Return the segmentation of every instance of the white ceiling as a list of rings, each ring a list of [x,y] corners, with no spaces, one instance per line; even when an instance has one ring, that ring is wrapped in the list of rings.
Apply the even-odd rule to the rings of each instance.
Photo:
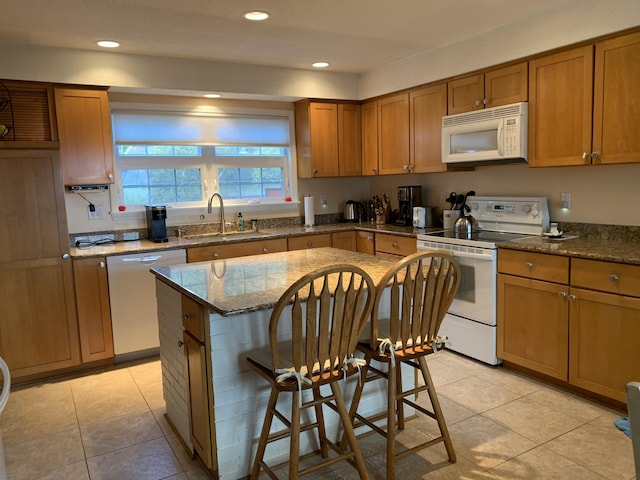
[[[55,0],[16,0],[3,2],[0,17],[0,43],[98,50],[95,41],[109,38],[121,42],[118,53],[210,60],[294,68],[311,68],[310,63],[321,60],[329,62],[331,71],[359,74],[430,50],[457,42],[506,25],[535,19],[571,4],[579,4],[581,0],[268,0]],[[265,9],[273,16],[265,22],[249,22],[240,17],[243,11]]]

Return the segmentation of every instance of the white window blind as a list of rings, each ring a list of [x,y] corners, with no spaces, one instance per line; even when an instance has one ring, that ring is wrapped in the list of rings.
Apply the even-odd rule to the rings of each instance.
[[[289,118],[284,116],[249,116],[222,114],[201,114],[166,112],[112,111],[114,140],[117,145],[146,144],[163,144],[176,145],[180,144],[255,145],[289,146],[290,138]]]

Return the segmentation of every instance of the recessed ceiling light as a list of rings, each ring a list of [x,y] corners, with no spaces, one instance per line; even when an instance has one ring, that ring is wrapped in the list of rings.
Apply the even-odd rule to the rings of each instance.
[[[102,41],[98,41],[97,44],[98,46],[106,48],[116,48],[120,46],[120,43],[115,41],[104,40]]]
[[[265,11],[259,11],[255,10],[257,11],[250,11],[243,13],[243,17],[248,20],[255,21],[260,21],[265,20],[270,17],[269,13]]]
[[[208,94],[204,94],[204,97],[209,98],[219,98],[222,96],[219,94],[214,93],[210,93]]]
[[[327,62],[316,62],[312,64],[313,67],[318,68],[325,68],[329,66],[329,63]]]

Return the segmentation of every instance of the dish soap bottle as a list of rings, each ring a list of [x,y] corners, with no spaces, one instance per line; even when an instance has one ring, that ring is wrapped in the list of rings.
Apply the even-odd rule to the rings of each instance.
[[[237,227],[238,231],[244,231],[244,218],[243,218],[241,213],[239,211],[237,218]]]

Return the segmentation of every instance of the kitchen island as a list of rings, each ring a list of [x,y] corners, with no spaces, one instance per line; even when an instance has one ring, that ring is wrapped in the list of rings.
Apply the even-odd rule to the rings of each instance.
[[[262,424],[270,389],[268,383],[250,370],[245,359],[248,352],[268,345],[268,323],[274,305],[286,289],[300,277],[319,267],[331,264],[348,263],[360,266],[377,282],[395,261],[333,248],[317,248],[157,268],[152,270],[156,278],[163,388],[168,418],[191,451],[195,450],[216,478],[238,479],[248,475]],[[386,393],[381,389],[371,391],[360,403],[363,413],[379,411],[386,406]],[[289,453],[288,441],[273,444],[267,451],[266,460],[272,462],[287,461]],[[312,431],[301,438],[301,447],[305,452],[318,448]],[[326,418],[328,435],[337,435],[338,417],[327,411]],[[348,403],[356,380],[354,376],[341,385]],[[411,385],[414,377],[408,373],[402,377]],[[281,331],[282,340],[290,338],[290,332]],[[287,412],[286,395],[281,404]],[[278,429],[277,420],[273,428]]]

